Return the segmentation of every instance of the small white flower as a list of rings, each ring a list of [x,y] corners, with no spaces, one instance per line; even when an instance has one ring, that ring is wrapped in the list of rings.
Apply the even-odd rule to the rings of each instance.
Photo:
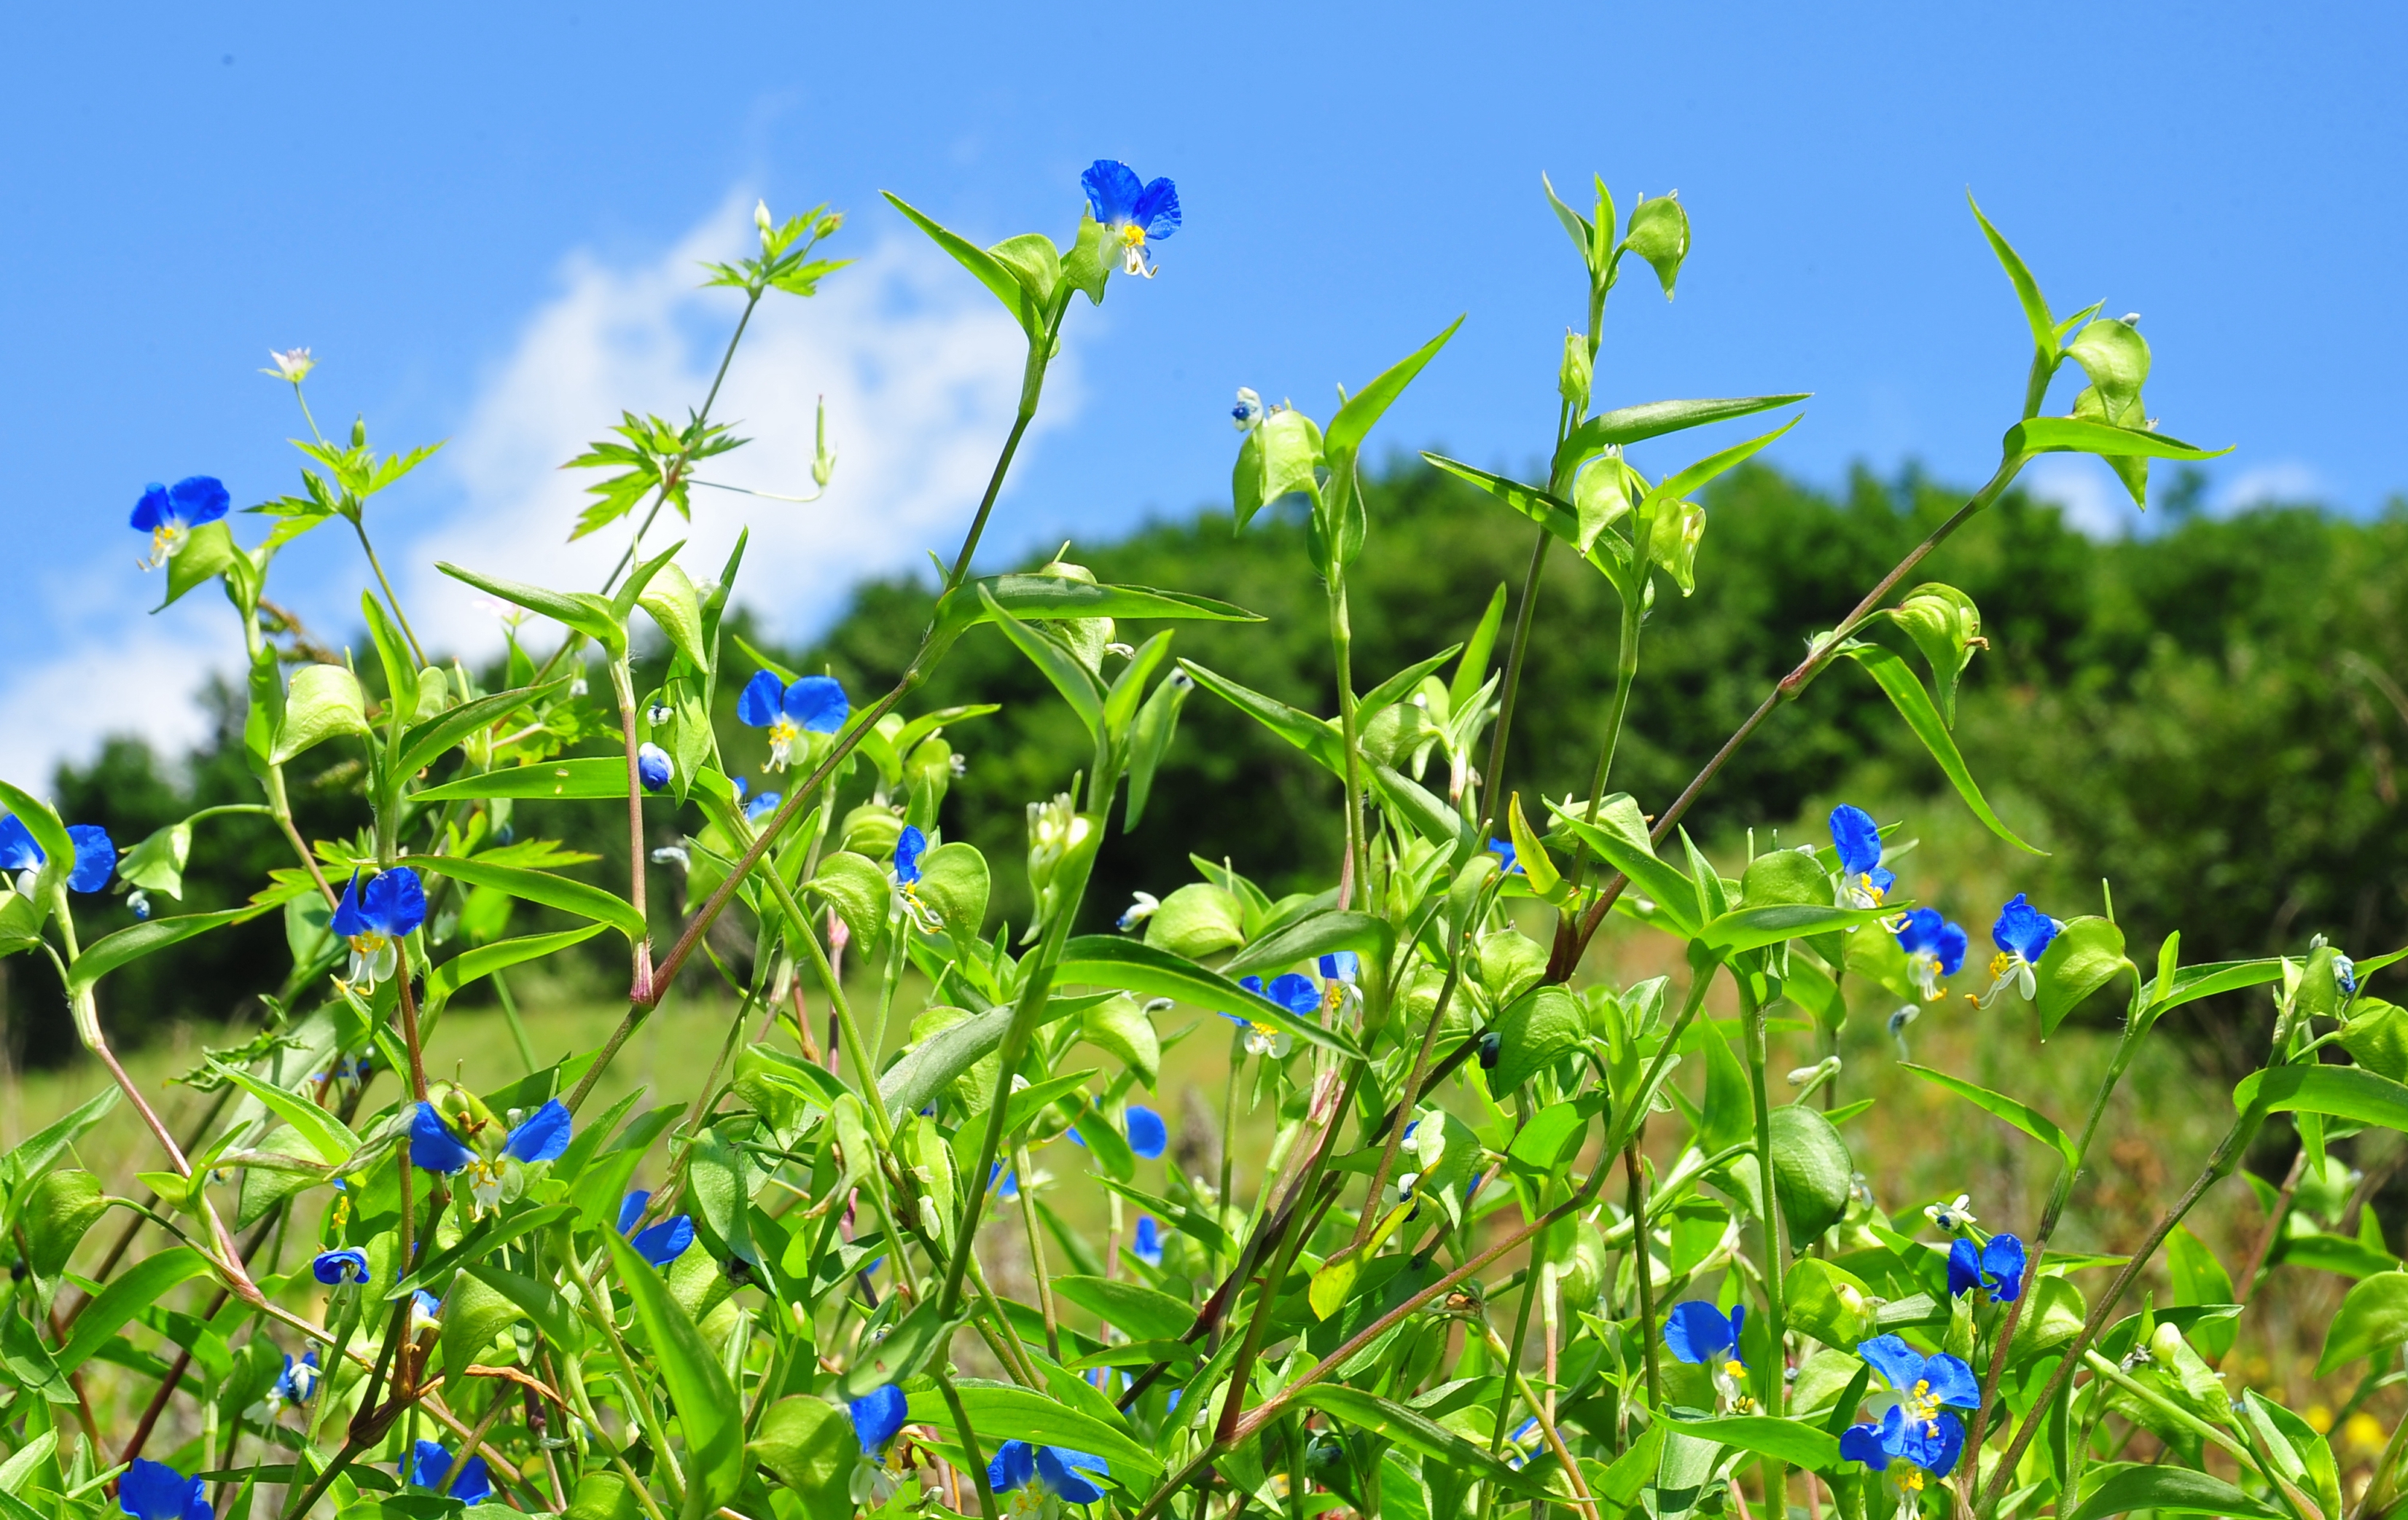
[[[1970,1196],[1960,1193],[1952,1203],[1928,1205],[1924,1211],[1928,1219],[1938,1227],[1952,1234],[1959,1232],[1966,1227],[1978,1222],[1977,1217],[1970,1209]]]
[[[1122,932],[1128,932],[1153,916],[1159,909],[1159,901],[1154,895],[1141,891],[1133,893],[1132,903],[1118,919],[1116,927]]]
[[[298,385],[314,367],[315,364],[308,347],[299,347],[287,351],[271,351],[271,359],[276,367],[264,369],[261,373]]]

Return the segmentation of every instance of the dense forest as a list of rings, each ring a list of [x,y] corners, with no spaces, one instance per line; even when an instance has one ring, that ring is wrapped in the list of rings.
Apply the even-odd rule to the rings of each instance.
[[[2408,735],[2408,503],[2361,522],[2300,505],[2209,517],[2196,474],[2161,490],[2145,535],[2101,544],[2068,527],[2057,508],[2014,493],[1955,537],[1922,569],[1975,599],[1988,644],[1967,676],[1956,731],[1977,776],[2014,827],[2058,851],[2027,878],[2091,910],[2102,877],[2136,945],[2183,924],[2186,962],[2265,954],[2321,930],[2362,954],[2408,940],[2408,831],[2395,758]],[[1837,496],[1754,466],[1711,493],[1697,595],[1657,603],[1614,782],[1651,810],[1670,798],[1797,657],[1962,495],[1913,471],[1887,481],[1860,471]],[[1164,893],[1195,876],[1188,853],[1232,862],[1271,888],[1328,874],[1339,849],[1335,789],[1297,753],[1201,692],[1182,726],[1211,725],[1214,742],[1175,741],[1139,829],[1107,847],[1089,904],[1107,920],[1137,889]],[[1302,708],[1332,711],[1324,601],[1297,548],[1305,525],[1268,511],[1238,536],[1226,510],[1209,510],[1070,550],[1104,581],[1165,586],[1226,599],[1264,614],[1264,624],[1181,624],[1175,652]],[[1520,587],[1535,531],[1460,482],[1398,459],[1368,492],[1381,527],[1351,577],[1359,684],[1464,640],[1500,585]],[[1849,668],[1835,668],[1776,715],[1689,817],[1700,840],[1727,847],[1743,827],[1795,825],[1841,795],[1956,809],[1939,773]],[[945,833],[978,843],[996,868],[995,916],[1025,917],[1025,807],[1067,786],[1086,755],[1075,721],[999,636],[972,634],[906,710],[998,701],[1004,710],[947,731],[968,764],[943,805]],[[1585,786],[1617,650],[1609,588],[1586,566],[1559,552],[1545,564],[1506,785],[1559,797]],[[241,759],[239,695],[219,689],[217,741],[187,756],[163,756],[126,739],[57,776],[54,795],[69,821],[105,824],[122,847],[204,807],[256,799]],[[117,977],[108,1020],[129,1040],[170,1020],[255,1017],[279,920],[272,916],[144,962]],[[931,610],[925,584],[899,579],[864,583],[815,647],[763,652],[873,695],[898,674]],[[285,853],[265,818],[222,814],[197,825],[181,911],[229,906]],[[49,969],[26,959],[10,967],[8,1039],[21,1061],[64,1056],[73,1038]],[[624,879],[625,835],[614,812],[589,805],[520,803],[514,827],[594,852],[599,880]],[[295,797],[305,829],[324,838],[360,826],[357,765],[325,762]],[[743,667],[719,682],[730,763],[758,765],[756,738],[733,721]],[[2210,1063],[2242,1033],[2237,1009],[2200,1019]],[[658,844],[700,824],[653,803]],[[131,921],[122,899],[99,909],[87,935]],[[681,902],[672,872],[653,897],[664,916]],[[1981,939],[1983,908],[1954,904]],[[599,967],[591,995],[613,994]]]

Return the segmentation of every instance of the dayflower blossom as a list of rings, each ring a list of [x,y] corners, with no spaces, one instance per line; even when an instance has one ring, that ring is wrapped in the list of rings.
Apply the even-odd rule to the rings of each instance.
[[[2354,961],[2349,957],[2336,953],[2331,958],[2331,967],[2336,985],[2344,998],[2354,997],[2358,987]]]
[[[745,817],[748,824],[757,827],[763,819],[775,811],[782,800],[781,793],[770,791],[761,794],[745,804]]]
[[[1842,1433],[1841,1455],[1888,1474],[1900,1490],[1899,1515],[1913,1514],[1928,1480],[1944,1477],[1952,1471],[1963,1446],[1964,1429],[1951,1408],[1978,1408],[1980,1389],[1968,1364],[1945,1353],[1924,1358],[1895,1334],[1885,1334],[1861,1343],[1856,1349],[1886,1384],[1892,1401],[1878,1423],[1858,1423]]]
[[[193,529],[225,517],[230,506],[230,495],[222,483],[213,477],[194,475],[169,487],[155,482],[149,484],[131,514],[130,526],[151,535],[151,553],[143,563],[145,569],[162,566],[187,546]]]
[[[1023,1440],[1005,1441],[989,1465],[989,1485],[997,1496],[1012,1495],[1005,1513],[1051,1520],[1062,1503],[1091,1504],[1102,1498],[1104,1490],[1084,1473],[1110,1471],[1103,1457],[1060,1446],[1032,1446]]]
[[[206,1497],[206,1484],[198,1475],[187,1478],[167,1464],[136,1457],[120,1478],[118,1501],[121,1512],[136,1520],[214,1520],[214,1511]]]
[[[1142,1159],[1158,1159],[1168,1148],[1168,1134],[1166,1122],[1158,1111],[1145,1106],[1131,1104],[1125,1111],[1125,1130],[1131,1151]]]
[[[1361,995],[1357,982],[1359,974],[1359,955],[1354,951],[1340,951],[1323,954],[1318,958],[1317,968],[1324,983],[1322,1005],[1324,1011],[1343,1014],[1360,1008]]]
[[[1131,1249],[1132,1254],[1149,1266],[1159,1267],[1163,1256],[1163,1230],[1152,1215],[1140,1214],[1134,1228]]]
[[[2023,893],[2018,893],[2003,906],[1991,933],[1998,951],[1990,965],[1994,983],[1978,1000],[1979,1007],[1987,1009],[2012,985],[2028,1001],[2036,993],[2035,967],[2064,925],[2030,905]]]
[[[638,754],[637,770],[641,784],[648,791],[657,793],[666,790],[674,779],[675,766],[672,757],[656,744],[647,742],[640,747]]]
[[[1152,917],[1160,908],[1159,900],[1154,895],[1141,891],[1134,892],[1132,902],[1115,923],[1119,932],[1126,933]]]
[[[423,1290],[413,1292],[407,1332],[412,1340],[428,1331],[439,1332],[442,1322],[442,1303],[433,1295]]]
[[[439,1484],[452,1465],[453,1454],[437,1441],[423,1439],[417,1441],[413,1454],[398,1464],[396,1470],[409,1486],[431,1489]],[[483,1456],[471,1455],[446,1491],[452,1498],[473,1505],[483,1500],[494,1492]]]
[[[643,1216],[652,1196],[649,1190],[638,1190],[628,1193],[624,1198],[617,1224],[622,1236],[627,1236],[635,1251],[655,1269],[665,1269],[684,1254],[695,1239],[695,1227],[690,1215],[681,1213],[629,1235]]]
[[[1941,982],[1961,970],[1969,938],[1961,925],[1946,921],[1936,909],[1918,908],[1906,914],[1896,932],[1897,941],[1906,954],[1908,976],[1928,1002],[1937,1000],[1943,995]]]
[[[307,1403],[317,1387],[320,1372],[316,1353],[312,1348],[297,1363],[288,1353],[284,1357],[284,1369],[271,1390],[272,1401],[299,1405]]]
[[[1240,987],[1289,1011],[1300,1018],[1309,1018],[1320,1011],[1321,997],[1312,979],[1292,971],[1276,977],[1267,986],[1259,975],[1250,975],[1240,980]],[[1221,1016],[1240,1025],[1244,1032],[1244,1049],[1248,1054],[1283,1060],[1293,1048],[1293,1040],[1288,1031],[1276,1025],[1266,1025],[1220,1010]]]
[[[928,848],[924,833],[915,825],[906,825],[899,834],[892,854],[895,904],[897,910],[923,932],[935,933],[945,926],[941,915],[921,896],[917,886],[924,878],[919,860]]]
[[[357,872],[352,875],[332,918],[332,930],[349,942],[351,953],[347,982],[369,989],[393,976],[399,964],[399,941],[419,927],[425,918],[426,905],[423,885],[414,868],[395,868],[377,875],[363,891]]]
[[[455,1136],[432,1103],[420,1101],[410,1126],[410,1159],[418,1168],[447,1174],[469,1170],[471,1194],[480,1211],[494,1207],[506,1195],[516,1197],[524,1185],[515,1169],[557,1159],[567,1149],[573,1126],[568,1111],[555,1098],[509,1129],[497,1155],[488,1158]]]
[[[1979,1288],[1994,1302],[2012,1302],[2019,1297],[2027,1263],[2026,1246],[2017,1236],[2001,1232],[1978,1248],[1970,1237],[1959,1236],[1952,1242],[1949,1264],[1949,1291],[1952,1298]]]
[[[1174,182],[1167,177],[1142,183],[1133,170],[1119,161],[1096,160],[1081,177],[1095,219],[1120,241],[1124,272],[1151,279],[1155,272],[1149,257],[1148,240],[1168,238],[1181,227],[1182,220]]]
[[[862,1454],[850,1481],[850,1498],[854,1506],[882,1506],[901,1485],[904,1470],[902,1449],[896,1439],[907,1418],[907,1398],[898,1386],[890,1384],[849,1403],[848,1410]]]
[[[1740,1353],[1740,1340],[1746,1313],[1745,1305],[1734,1305],[1727,1317],[1711,1302],[1692,1299],[1673,1306],[1668,1313],[1662,1335],[1666,1346],[1679,1361],[1709,1367],[1719,1404],[1725,1409],[1745,1412],[1753,1407],[1753,1399],[1745,1393],[1742,1379],[1747,1369]]]
[[[1839,859],[1842,876],[1836,901],[1839,906],[1864,909],[1880,907],[1895,882],[1895,874],[1882,868],[1883,847],[1878,825],[1867,811],[1844,803],[1832,810],[1829,827]]]
[[[1498,856],[1500,874],[1510,875],[1524,869],[1518,861],[1515,847],[1510,840],[1492,838],[1488,842],[1488,850]]]
[[[1927,1357],[1916,1352],[1896,1333],[1885,1333],[1860,1343],[1857,1349],[1910,1418],[1928,1422],[1938,1420],[1943,1408],[1976,1409],[1980,1398],[1979,1386],[1968,1363],[1944,1352]]]
[[[116,867],[117,850],[104,827],[92,825],[68,825],[67,833],[75,848],[75,864],[65,882],[70,890],[80,893],[95,892],[106,886]],[[22,820],[13,813],[0,818],[0,873],[16,873],[20,891],[30,896],[36,884],[32,877],[46,862],[46,855]]]
[[[1954,1234],[1978,1222],[1978,1217],[1970,1210],[1970,1195],[1961,1193],[1950,1203],[1927,1205],[1924,1211],[1928,1220],[1942,1230]]]
[[[364,1284],[370,1281],[370,1273],[366,1252],[355,1247],[324,1251],[314,1257],[311,1271],[318,1282],[325,1285]]]
[[[757,671],[739,696],[737,714],[744,724],[767,730],[771,751],[765,770],[785,769],[805,732],[833,734],[840,730],[850,714],[850,703],[839,682],[827,675],[803,676],[789,685],[781,681],[773,671]]]
[[[1240,387],[1236,394],[1236,401],[1230,412],[1234,427],[1240,432],[1251,431],[1260,424],[1267,413],[1259,394],[1250,387]]]

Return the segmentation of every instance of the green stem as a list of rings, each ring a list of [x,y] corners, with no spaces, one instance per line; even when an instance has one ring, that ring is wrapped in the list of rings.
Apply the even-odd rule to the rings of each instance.
[[[1641,1312],[1641,1332],[1650,1412],[1663,1408],[1649,1244],[1651,1231],[1647,1227],[1647,1194],[1642,1149],[1643,1122],[1641,1135],[1635,1135],[1623,1151],[1628,1183],[1629,1212],[1633,1225],[1632,1260]]]
[[[1745,1025],[1747,1056],[1753,1100],[1764,1236],[1764,1282],[1770,1352],[1758,1374],[1759,1401],[1765,1413],[1777,1419],[1783,1414],[1785,1387],[1785,1306],[1783,1294],[1789,1249],[1777,1192],[1767,1081],[1768,1034],[1765,1008],[1756,996],[1748,973],[1733,968]],[[1776,1458],[1767,1457],[1763,1465],[1766,1503],[1770,1515],[1786,1514],[1786,1465]]]
[[[1498,814],[1498,799],[1503,794],[1503,769],[1533,618],[1540,577],[1553,537],[1542,524],[1538,530],[1521,592],[1499,700],[1499,709],[1492,735],[1487,767],[1481,780],[1481,825],[1484,834],[1493,829]]]
[[[423,670],[429,663],[366,531],[363,520],[358,515],[350,515],[358,539],[401,629],[409,644],[413,657]],[[400,694],[394,694],[394,701],[400,701]]]
[[[1358,748],[1357,705],[1351,680],[1351,621],[1343,566],[1333,563],[1326,570],[1330,636],[1336,670],[1344,759],[1346,882],[1353,893],[1341,890],[1340,907],[1344,910],[1351,896],[1369,894],[1369,853],[1364,825],[1362,762]]]

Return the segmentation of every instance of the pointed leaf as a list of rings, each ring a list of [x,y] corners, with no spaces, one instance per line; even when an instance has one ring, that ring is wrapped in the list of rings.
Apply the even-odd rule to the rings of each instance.
[[[1876,645],[1852,643],[1839,652],[1861,664],[1889,697],[1914,735],[1920,739],[1971,810],[1997,837],[2030,853],[2042,856],[2048,853],[2020,839],[2000,821],[1974,781],[1964,759],[1919,678],[1897,653]]]

